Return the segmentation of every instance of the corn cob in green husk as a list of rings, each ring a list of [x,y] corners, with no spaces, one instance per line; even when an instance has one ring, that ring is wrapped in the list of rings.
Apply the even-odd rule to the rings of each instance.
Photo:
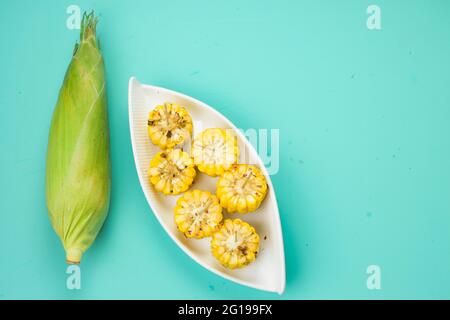
[[[49,136],[46,169],[46,197],[49,216],[54,229],[60,238],[66,252],[66,258],[69,263],[80,263],[82,255],[92,244],[101,228],[107,215],[109,204],[111,179],[110,174],[109,137],[106,94],[103,58],[96,37],[96,29],[97,19],[93,13],[84,14],[81,25],[80,43],[76,45],[71,62],[66,72],[64,80],[53,115]]]

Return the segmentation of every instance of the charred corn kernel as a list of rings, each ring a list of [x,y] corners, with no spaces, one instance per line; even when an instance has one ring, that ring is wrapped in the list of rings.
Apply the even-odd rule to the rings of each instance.
[[[157,153],[150,162],[150,167],[148,171],[148,175],[151,183],[154,185],[155,189],[167,195],[170,194],[175,195],[184,192],[189,188],[193,181],[196,173],[192,158],[190,157],[188,153],[184,152],[179,149],[169,149]]]
[[[191,136],[193,128],[192,120],[187,110],[183,107],[176,104],[166,103],[163,105],[159,105],[149,113],[148,122],[148,133],[153,143],[163,149],[171,148],[182,143]]]
[[[238,158],[238,152],[237,139],[234,133],[231,129],[210,128],[203,131],[193,140],[192,153],[194,161],[200,171],[211,176],[215,176],[220,175],[232,165],[236,163]]]
[[[231,213],[237,212],[242,214],[254,211],[258,208],[265,197],[268,189],[266,179],[258,167],[252,165],[242,164],[235,164],[219,178],[217,182],[217,193],[221,206]]]
[[[259,237],[254,228],[249,224],[239,219],[226,219],[220,229],[212,235],[211,246],[212,255],[224,266],[231,269],[240,268],[249,264],[255,260],[259,249]]]
[[[103,58],[96,37],[96,27],[98,19],[94,13],[84,14],[81,24],[80,41],[75,47],[71,62],[66,72],[53,115],[49,134],[46,167],[46,199],[50,220],[66,251],[66,259],[68,263],[80,263],[83,254],[93,243],[107,216],[109,204],[111,179],[110,174],[109,139],[106,90]]]
[[[222,208],[219,204],[217,197],[209,192],[200,190],[193,190],[187,192],[177,200],[177,203],[174,209],[174,220],[179,230],[184,233],[186,237],[191,238],[198,238],[198,239],[211,236],[213,232],[217,231],[223,217],[222,214]]]

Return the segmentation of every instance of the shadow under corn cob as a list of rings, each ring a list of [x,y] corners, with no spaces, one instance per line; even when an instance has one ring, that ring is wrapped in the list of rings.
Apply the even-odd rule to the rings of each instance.
[[[46,197],[50,220],[66,251],[66,258],[69,263],[79,263],[82,255],[92,244],[101,228],[108,213],[111,181],[110,174],[109,137],[105,81],[103,60],[96,37],[96,25],[98,20],[93,13],[84,14],[81,25],[80,43],[76,45],[71,62],[66,72],[64,80],[53,115],[49,136],[46,169]]]

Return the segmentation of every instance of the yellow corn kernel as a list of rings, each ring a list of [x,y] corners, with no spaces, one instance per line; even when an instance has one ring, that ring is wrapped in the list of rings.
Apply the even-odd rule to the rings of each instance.
[[[231,213],[237,212],[243,214],[254,211],[259,207],[266,195],[268,189],[266,180],[260,169],[256,166],[244,164],[235,164],[219,178],[217,182],[217,193],[221,206]]]
[[[176,206],[174,209],[174,220],[179,230],[189,238],[198,238],[198,239],[211,236],[213,232],[217,231],[223,218],[222,213],[222,208],[219,204],[217,197],[209,192],[200,190],[193,190],[187,192],[177,200]]]
[[[148,134],[152,142],[153,143],[163,149],[171,148],[182,143],[191,136],[193,129],[192,119],[187,110],[183,107],[176,104],[166,103],[163,105],[159,105],[149,113],[148,122]]]
[[[196,173],[192,158],[187,153],[182,151],[179,149],[169,149],[157,153],[150,162],[150,167],[148,171],[148,175],[151,183],[154,185],[155,189],[167,195],[170,194],[175,195],[183,192],[187,190],[193,182],[196,175]]]
[[[226,219],[218,231],[212,235],[211,246],[212,255],[224,266],[230,269],[240,268],[249,264],[255,260],[257,256],[259,248],[259,237],[254,228],[249,224],[239,219]]]
[[[237,139],[234,133],[231,129],[210,128],[203,131],[194,139],[192,147],[192,155],[195,163],[200,171],[207,174],[207,175],[214,176],[220,175],[232,165],[236,163],[238,159],[239,152],[237,143]]]

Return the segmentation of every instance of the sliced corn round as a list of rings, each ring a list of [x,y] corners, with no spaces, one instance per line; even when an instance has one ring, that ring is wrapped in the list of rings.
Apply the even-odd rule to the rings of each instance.
[[[175,195],[184,192],[189,188],[193,181],[196,173],[192,158],[190,157],[188,153],[184,152],[179,149],[169,149],[157,153],[150,162],[150,167],[148,171],[148,175],[151,182],[154,186],[156,190],[168,195],[169,194]]]
[[[255,260],[258,253],[260,239],[254,228],[249,224],[239,219],[226,219],[220,229],[213,234],[211,242],[211,251],[215,258],[224,266],[231,269],[240,268],[249,264]]]
[[[194,139],[192,147],[192,153],[194,161],[200,171],[211,176],[215,176],[220,175],[232,165],[236,163],[238,159],[238,152],[237,139],[234,133],[231,129],[210,128],[203,131]]]
[[[177,145],[182,144],[185,140],[191,136],[193,128],[192,120],[187,110],[183,107],[176,104],[166,103],[163,105],[158,105],[149,113],[148,122],[148,134],[154,144],[163,149],[172,148]]]
[[[191,238],[198,238],[198,239],[211,236],[213,232],[217,231],[223,218],[222,213],[222,208],[219,204],[217,197],[209,192],[200,190],[194,190],[184,193],[178,200],[174,212],[174,220],[179,230],[184,233],[186,237]]]
[[[259,168],[253,165],[241,164],[234,165],[219,178],[217,182],[217,193],[221,206],[231,213],[237,212],[242,214],[254,211],[259,207],[266,195],[268,187],[266,180]]]

